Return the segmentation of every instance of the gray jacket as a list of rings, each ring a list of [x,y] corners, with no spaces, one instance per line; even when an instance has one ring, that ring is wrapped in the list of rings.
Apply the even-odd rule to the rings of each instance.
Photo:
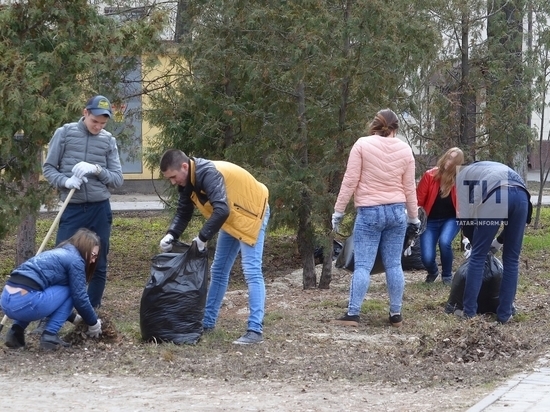
[[[81,118],[78,122],[68,123],[56,130],[49,144],[47,157],[43,166],[43,174],[50,184],[60,191],[61,200],[65,199],[69,191],[65,186],[66,180],[72,176],[72,168],[81,161],[99,165],[103,169],[99,175],[91,174],[86,175],[88,182],[83,184],[73,195],[70,202],[77,204],[89,202],[99,202],[111,198],[109,187],[115,188],[120,187],[123,183],[122,169],[119,157],[116,141],[112,134],[104,130],[96,135],[91,134]]]

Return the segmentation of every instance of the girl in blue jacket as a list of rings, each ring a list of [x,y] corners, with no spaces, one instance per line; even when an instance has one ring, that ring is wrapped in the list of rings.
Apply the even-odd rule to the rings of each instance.
[[[24,332],[29,323],[44,318],[49,319],[40,339],[40,348],[44,350],[53,350],[70,345],[58,336],[58,332],[69,317],[74,307],[84,322],[88,325],[87,336],[98,337],[101,333],[101,322],[90,303],[86,287],[94,272],[99,251],[100,240],[97,234],[87,229],[81,228],[73,236],[53,249],[39,254],[31,258],[12,271],[3,290],[0,303],[5,314],[15,322],[7,333],[5,343],[8,348],[23,348],[25,344]]]

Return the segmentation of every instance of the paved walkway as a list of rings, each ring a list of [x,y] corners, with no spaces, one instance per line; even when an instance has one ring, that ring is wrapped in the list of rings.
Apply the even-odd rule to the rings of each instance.
[[[113,195],[111,199],[111,207],[113,211],[136,211],[157,210],[161,210],[165,208],[164,204],[157,195],[129,194],[131,195]],[[542,205],[550,205],[550,196],[543,196],[542,201]],[[531,198],[533,205],[536,205],[537,201],[536,195]],[[50,212],[58,211],[61,204],[60,202],[59,205]],[[46,207],[41,207],[41,212],[46,212]]]
[[[498,412],[502,411],[511,412],[545,412],[550,411],[550,353],[547,356],[539,361],[539,366],[532,371],[519,374],[513,377],[499,387],[468,410],[467,412]]]

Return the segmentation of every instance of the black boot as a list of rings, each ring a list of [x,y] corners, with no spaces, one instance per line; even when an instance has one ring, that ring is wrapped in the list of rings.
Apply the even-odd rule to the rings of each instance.
[[[40,348],[43,350],[49,350],[47,351],[57,350],[63,347],[71,347],[70,343],[64,341],[56,334],[46,331],[45,330],[41,337],[40,342]]]
[[[5,345],[10,348],[16,349],[25,347],[25,343],[24,330],[21,326],[14,324],[11,328],[6,334]]]
[[[40,320],[39,323],[35,329],[30,332],[30,334],[35,335],[42,335],[42,334],[44,331],[46,326],[49,319],[48,318],[44,318]]]
[[[434,273],[436,274],[428,274],[425,281],[427,283],[431,283],[435,282],[435,281],[439,276],[439,272]]]

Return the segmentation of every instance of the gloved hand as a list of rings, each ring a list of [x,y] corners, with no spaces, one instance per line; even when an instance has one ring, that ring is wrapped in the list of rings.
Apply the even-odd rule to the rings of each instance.
[[[65,181],[64,186],[68,189],[75,189],[80,190],[81,184],[82,186],[83,181],[82,179],[75,176],[72,176]]]
[[[172,242],[174,239],[174,238],[172,234],[166,234],[161,240],[159,245],[161,250],[164,252],[168,252],[172,250]]]
[[[335,233],[338,233],[339,231],[339,226],[343,219],[344,215],[344,213],[335,211],[332,216],[332,228]]]
[[[101,321],[98,317],[98,319],[95,325],[89,326],[88,327],[88,331],[86,332],[87,336],[91,337],[92,338],[98,338],[101,333],[102,333],[101,325]]]
[[[72,320],[73,325],[77,326],[79,324],[83,321],[82,317],[78,314],[76,314],[76,315],[73,321]]]
[[[198,236],[193,239],[193,242],[196,242],[197,246],[199,251],[204,251],[206,247],[206,242],[201,241],[199,237]]]
[[[408,216],[407,220],[408,228],[407,233],[411,233],[411,228],[417,236],[420,232],[421,221],[417,218],[419,217],[413,218],[409,218]]]
[[[414,245],[415,244],[413,240],[410,245],[404,250],[403,255],[407,257],[411,255],[412,253],[412,248]]]
[[[468,238],[464,238],[462,241],[462,242],[464,246],[464,251],[463,255],[465,258],[469,258],[471,254],[471,244]]]
[[[98,173],[102,170],[100,168],[94,164],[93,164],[86,162],[82,161],[78,163],[72,168],[72,172],[76,177],[81,178],[82,178],[86,175],[91,173],[96,174],[100,174]]]
[[[499,241],[495,238],[492,242],[491,247],[497,250],[497,251],[501,249],[503,245],[502,243],[498,242]]]

